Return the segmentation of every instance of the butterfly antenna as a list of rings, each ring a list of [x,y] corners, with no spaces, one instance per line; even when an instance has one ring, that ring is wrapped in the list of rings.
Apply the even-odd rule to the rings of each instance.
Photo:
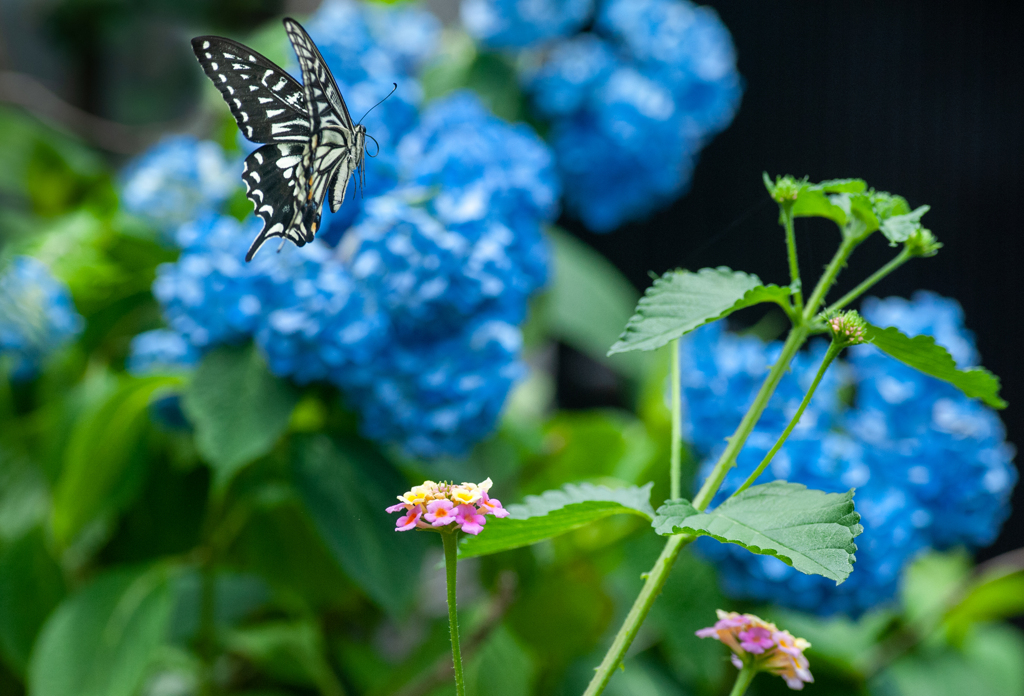
[[[374,154],[367,154],[370,158],[376,157],[379,153],[380,147],[378,141],[372,136],[367,133],[365,137],[373,141],[377,148]]]
[[[362,121],[371,111],[382,103],[394,93],[397,89],[397,83],[393,83],[393,88],[389,94],[387,95],[376,104],[366,111],[363,116],[356,125],[360,125]]]

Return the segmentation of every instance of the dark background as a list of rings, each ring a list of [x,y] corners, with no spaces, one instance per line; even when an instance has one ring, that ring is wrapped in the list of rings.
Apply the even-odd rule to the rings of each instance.
[[[986,366],[1001,377],[1009,408],[1002,413],[1010,441],[1024,444],[1024,372],[1018,366],[1024,332],[1017,308],[1022,242],[1019,222],[1024,154],[1024,28],[1014,2],[791,2],[711,2],[733,34],[746,89],[736,121],[703,151],[689,195],[650,219],[606,235],[591,234],[569,219],[561,222],[611,259],[639,289],[649,285],[648,271],[723,265],[752,272],[771,282],[788,281],[778,216],[761,183],[761,172],[825,178],[862,177],[873,187],[906,196],[912,207],[927,203],[933,208],[923,220],[945,246],[936,258],[912,261],[878,286],[875,294],[908,296],[919,287],[957,298],[963,306]],[[302,14],[316,8],[314,0],[53,0],[0,0],[0,69],[28,74],[82,112],[132,127],[140,138],[162,129],[194,128],[202,74],[196,69],[187,41],[193,30],[244,33],[279,13]],[[838,243],[838,233],[830,222],[798,221],[797,234],[806,286],[812,283]],[[895,255],[878,234],[856,252],[833,298]],[[1017,487],[1013,514],[997,543],[979,554],[984,558],[1024,545],[1024,486]],[[562,405],[598,404],[603,397],[579,378],[560,381]],[[454,0],[429,1],[446,20],[454,16]],[[17,101],[1,88],[0,100]]]

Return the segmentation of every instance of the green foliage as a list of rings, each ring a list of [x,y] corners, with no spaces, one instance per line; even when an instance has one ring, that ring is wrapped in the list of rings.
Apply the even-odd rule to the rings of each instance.
[[[293,471],[295,486],[322,537],[346,572],[368,596],[391,613],[400,614],[406,610],[419,580],[414,573],[403,572],[404,568],[418,567],[427,540],[412,534],[395,534],[394,520],[383,512],[406,487],[404,479],[376,450],[359,444],[335,442],[323,435],[300,439],[296,445]]]
[[[607,359],[607,349],[616,339],[630,318],[640,295],[608,260],[582,242],[553,226],[549,231],[554,253],[554,281],[545,305],[545,318],[549,335],[560,340],[599,361],[604,362],[634,378],[641,377],[645,366],[642,357],[625,355],[613,360]]]
[[[909,337],[893,327],[882,329],[868,324],[868,336],[869,342],[890,356],[926,374],[949,383],[970,397],[980,399],[988,405],[998,409],[1006,408],[1008,404],[999,396],[1000,379],[982,367],[962,369],[958,369],[954,360],[947,350],[935,342],[933,337],[925,335]]]
[[[147,463],[137,450],[147,420],[147,408],[154,392],[174,385],[178,380],[168,377],[154,377],[142,379],[125,378],[110,395],[89,405],[71,430],[64,453],[62,471],[54,492],[52,507],[52,526],[55,539],[62,545],[68,545],[85,524],[102,514],[121,507],[138,487],[145,473]]]
[[[288,383],[272,375],[254,345],[243,348],[220,348],[207,355],[197,369],[182,399],[183,408],[195,428],[197,449],[213,469],[218,485],[224,485],[244,466],[269,452],[287,429],[291,413],[298,401],[298,394]]]
[[[671,501],[659,508],[653,524],[659,534],[668,535],[681,533],[710,536],[719,541],[738,544],[754,553],[774,556],[803,573],[821,575],[841,583],[852,573],[856,546],[852,539],[861,533],[860,515],[854,511],[853,490],[843,494],[832,494],[807,489],[804,485],[779,481],[752,487],[728,499],[709,513],[698,512],[687,500]]]
[[[116,570],[103,575],[63,602],[45,624],[33,654],[29,673],[33,696],[134,696],[139,688],[151,659],[166,638],[173,606],[173,596],[166,569],[154,568],[149,570]]]
[[[42,530],[37,528],[9,546],[0,550],[0,653],[13,670],[23,676],[28,666],[31,651],[44,620],[65,594],[65,584],[61,569],[46,548],[45,536]]]
[[[344,693],[324,655],[324,639],[319,627],[310,619],[295,621],[270,621],[254,626],[235,629],[227,635],[226,646],[229,652],[243,657],[266,674],[284,683],[304,687],[315,687],[325,696],[338,696]]]
[[[533,544],[565,533],[611,515],[630,514],[652,519],[655,513],[649,502],[651,485],[614,489],[587,483],[567,484],[562,490],[551,490],[537,496],[528,496],[521,505],[508,505],[509,517],[487,521],[486,533],[473,537],[465,537],[461,543],[459,553],[461,558],[491,554]]]
[[[740,309],[764,302],[775,302],[788,312],[789,289],[773,285],[764,286],[756,275],[720,267],[702,269],[695,273],[684,270],[669,271],[653,283],[638,303],[635,314],[631,317],[619,339],[608,351],[608,355],[635,350],[654,350],[705,324],[723,318]]]

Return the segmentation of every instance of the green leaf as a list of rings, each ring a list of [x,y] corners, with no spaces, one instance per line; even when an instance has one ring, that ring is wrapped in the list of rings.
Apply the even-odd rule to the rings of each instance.
[[[505,625],[500,625],[490,634],[486,640],[473,655],[466,667],[465,676],[467,696],[528,696],[536,692],[532,689],[536,668],[530,652]]]
[[[648,288],[618,341],[608,350],[608,355],[635,350],[654,350],[707,323],[720,319],[742,308],[765,302],[775,302],[787,309],[786,300],[791,290],[773,285],[764,286],[758,276],[720,267],[702,269],[696,273],[684,270],[669,271]]]
[[[839,179],[825,180],[809,186],[810,189],[819,190],[828,193],[861,193],[867,191],[867,184],[863,179],[853,178]]]
[[[754,553],[774,556],[803,573],[821,575],[842,583],[852,571],[856,546],[852,540],[862,531],[859,514],[854,511],[852,489],[844,494],[831,494],[809,489],[800,484],[778,481],[753,487],[727,500],[710,513],[700,513],[688,500],[669,501],[659,509],[653,525],[659,534],[668,535],[681,533],[710,536],[722,542],[738,544]]]
[[[350,577],[378,604],[393,614],[402,613],[411,601],[419,581],[418,572],[425,546],[420,534],[395,532],[395,517],[384,512],[408,486],[401,474],[374,449],[349,442],[342,444],[322,435],[299,439],[296,445],[293,472],[295,486],[324,541]]]
[[[173,596],[165,571],[155,569],[147,572],[121,570],[105,574],[62,603],[44,626],[32,656],[29,672],[30,693],[34,696],[134,696],[140,688],[151,660],[166,637],[173,605]]]
[[[467,536],[462,539],[459,552],[461,558],[491,554],[533,544],[565,533],[600,519],[617,514],[630,514],[652,519],[655,514],[649,502],[652,483],[643,486],[614,489],[586,483],[568,484],[560,490],[549,490],[538,496],[527,496],[523,504],[508,506],[509,517],[501,519],[489,519],[484,531],[477,536]]]
[[[57,605],[65,593],[64,579],[60,567],[46,549],[45,538],[42,528],[37,528],[14,543],[4,548],[0,554],[0,652],[16,673],[23,676],[28,666],[30,653],[39,631],[48,615]]]
[[[610,361],[607,357],[607,349],[616,339],[631,316],[639,298],[639,293],[605,257],[583,242],[556,228],[549,228],[548,236],[552,243],[554,254],[554,278],[544,309],[549,334],[596,360],[607,364],[637,379],[643,371],[643,356],[624,356]]]
[[[1000,386],[1000,379],[982,367],[958,369],[954,360],[947,350],[936,342],[932,336],[923,335],[909,337],[894,327],[882,329],[868,324],[868,338],[869,342],[890,356],[928,375],[947,382],[960,390],[969,397],[978,398],[991,407],[1004,410],[1008,404],[999,396]]]
[[[929,205],[922,205],[909,213],[900,215],[894,215],[881,221],[880,228],[885,237],[893,244],[905,242],[917,231],[921,229],[920,218],[931,209]]]
[[[801,191],[793,205],[792,214],[796,217],[823,217],[834,221],[838,226],[846,225],[848,212],[844,210],[842,206],[836,204],[828,194],[821,190],[807,188]]]
[[[254,626],[234,630],[228,634],[225,642],[229,651],[244,657],[273,679],[296,686],[316,687],[321,694],[334,695],[343,693],[330,665],[326,660],[324,640],[319,626],[311,620],[265,622]]]
[[[245,465],[268,453],[287,429],[290,416],[298,400],[297,392],[286,382],[272,375],[254,346],[243,348],[223,348],[212,352],[203,359],[182,399],[183,409],[195,427],[197,449],[214,470],[219,485],[225,484]]]
[[[64,454],[63,468],[54,492],[52,512],[53,535],[59,544],[68,545],[85,525],[94,519],[126,504],[140,487],[148,462],[136,451],[148,419],[148,406],[155,391],[178,384],[178,379],[171,377],[152,377],[143,379],[126,379],[108,396],[90,405],[74,424]]]

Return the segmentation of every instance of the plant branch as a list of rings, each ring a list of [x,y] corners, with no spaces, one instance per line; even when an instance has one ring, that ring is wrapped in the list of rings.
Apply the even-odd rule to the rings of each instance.
[[[891,260],[884,266],[874,273],[845,295],[827,308],[826,312],[838,311],[860,296],[878,282],[912,258],[913,256],[909,249],[905,246],[898,255]]]
[[[670,498],[676,499],[681,497],[681,377],[679,347],[679,339],[675,339],[670,342],[669,347],[671,354],[670,388],[671,392],[671,452],[670,475]]]
[[[785,230],[792,294],[796,314],[799,316],[803,310],[803,298],[794,229],[793,201],[780,206],[782,220]]]
[[[441,533],[443,543],[446,569],[447,595],[450,635],[453,659],[453,670],[457,696],[465,696],[465,681],[462,661],[457,610],[456,588],[457,572],[457,550],[458,544],[457,533],[445,531]]]
[[[860,241],[844,236],[842,243],[823,273],[806,304],[803,316],[803,323],[809,323],[817,312],[818,308],[839,274],[853,250]]]
[[[735,496],[750,487],[763,472],[786,441],[800,420],[804,412],[829,366],[842,350],[841,345],[833,341],[830,345],[815,377],[796,412],[779,438],[757,467],[746,480],[732,495]]]

